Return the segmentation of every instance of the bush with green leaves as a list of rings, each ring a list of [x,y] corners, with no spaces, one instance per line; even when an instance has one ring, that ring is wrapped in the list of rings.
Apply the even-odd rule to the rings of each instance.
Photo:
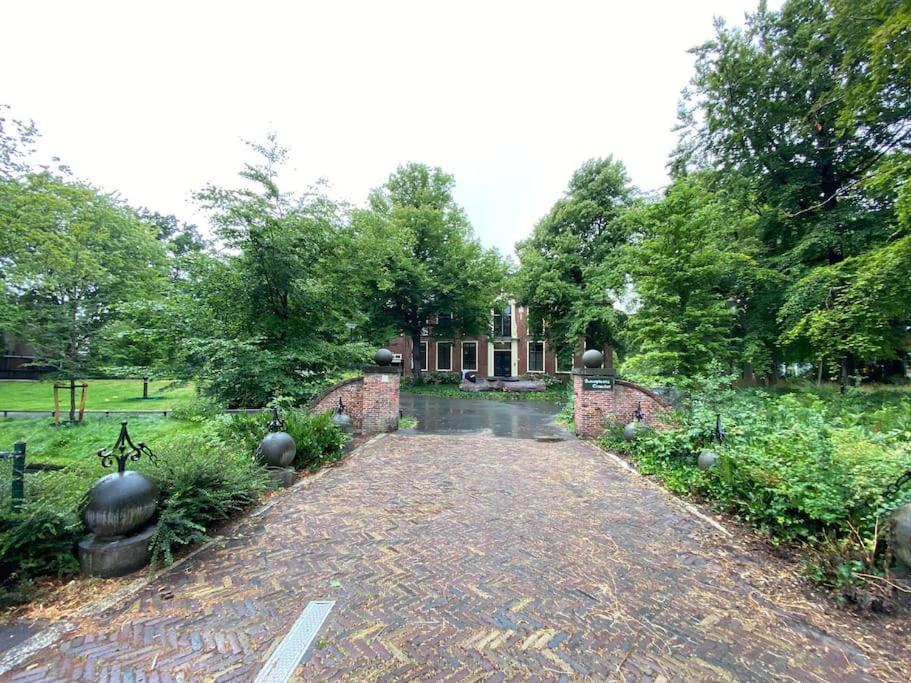
[[[853,389],[844,395],[801,389],[778,392],[759,390],[732,391],[717,385],[714,390],[692,394],[668,430],[648,431],[632,442],[624,441],[619,431],[608,432],[601,441],[607,448],[629,454],[644,474],[655,475],[676,493],[696,495],[754,525],[772,541],[802,543],[829,568],[814,568],[815,577],[834,586],[843,583],[843,574],[855,572],[859,566],[875,572],[882,562],[885,522],[890,512],[911,499],[911,486],[887,494],[886,489],[911,467],[911,399],[894,392],[888,397]],[[710,447],[720,455],[718,465],[706,471],[699,470],[695,462],[701,449]],[[712,443],[715,413],[721,413],[726,438],[723,444]]]
[[[294,439],[298,450],[293,465],[298,469],[314,469],[326,463],[338,460],[344,452],[344,447],[348,439],[347,435],[333,423],[331,413],[311,415],[301,410],[280,411],[281,418],[285,421],[285,429]],[[227,441],[237,444],[240,450],[251,455],[267,432],[271,414],[266,412],[251,414],[241,414],[220,416],[211,422],[207,431],[209,438]]]
[[[206,529],[216,522],[226,519],[257,500],[268,489],[268,477],[265,470],[245,454],[227,444],[214,444],[197,437],[184,437],[172,441],[159,449],[157,466],[145,470],[161,487],[160,514],[151,543],[153,564],[163,559],[167,563],[172,563],[174,549],[207,539]]]
[[[7,496],[0,496],[0,608],[17,603],[28,597],[27,588],[32,577],[47,575],[63,576],[77,572],[79,566],[73,551],[75,544],[84,531],[80,515],[87,486],[83,477],[68,470],[32,473],[28,475],[28,494],[20,510],[12,513]],[[5,493],[9,491],[9,479],[6,475],[0,481],[0,486]]]
[[[332,422],[332,413],[326,413],[315,415],[308,415],[299,411],[290,413],[286,419],[288,433],[294,438],[297,446],[297,453],[293,465],[298,469],[306,468],[314,470],[325,464],[336,461],[342,457],[348,437],[343,431]]]

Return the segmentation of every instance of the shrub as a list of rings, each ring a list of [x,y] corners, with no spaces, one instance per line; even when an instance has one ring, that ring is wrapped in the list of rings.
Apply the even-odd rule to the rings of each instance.
[[[147,471],[161,487],[161,512],[151,544],[153,565],[162,559],[167,563],[173,562],[173,549],[206,539],[206,529],[214,522],[225,519],[258,499],[268,489],[268,478],[264,469],[253,462],[250,457],[222,444],[218,447],[200,438],[179,438],[160,448],[158,466]]]
[[[217,416],[223,413],[223,406],[216,401],[210,398],[200,395],[190,399],[186,399],[175,402],[171,411],[171,414],[175,419],[196,422],[204,422]]]
[[[753,390],[734,391],[718,388],[712,392],[691,395],[683,412],[677,415],[670,430],[647,432],[632,443],[624,441],[618,431],[606,434],[602,442],[609,448],[626,453],[639,464],[642,473],[658,476],[675,493],[699,495],[756,526],[774,542],[797,542],[813,548],[817,561],[811,574],[832,586],[845,584],[845,571],[850,575],[861,567],[875,572],[887,515],[911,497],[911,487],[885,496],[886,488],[911,466],[911,448],[908,427],[911,416],[911,403],[893,396],[890,402],[856,392],[843,396],[791,390],[780,392]],[[698,452],[709,445],[721,455],[717,466],[705,472],[695,466]],[[727,440],[721,445],[711,443],[715,411],[721,411]]]
[[[451,385],[456,386],[460,383],[461,377],[459,373],[451,372],[438,372],[427,372],[422,374],[422,383],[428,385]],[[408,377],[405,381],[410,382],[412,378]]]
[[[338,460],[343,454],[348,438],[346,434],[333,423],[331,413],[325,413],[317,415],[310,415],[299,411],[290,413],[286,418],[287,430],[295,440],[297,449],[294,465],[297,469],[309,468],[313,470],[327,463]]]
[[[45,575],[65,575],[75,573],[79,567],[73,551],[75,543],[84,532],[80,516],[81,505],[87,486],[83,478],[69,471],[29,473],[27,496],[20,511],[10,512],[8,498],[0,500],[0,597],[0,606],[8,606],[29,598],[32,577]],[[5,492],[10,490],[8,476],[0,484]]]

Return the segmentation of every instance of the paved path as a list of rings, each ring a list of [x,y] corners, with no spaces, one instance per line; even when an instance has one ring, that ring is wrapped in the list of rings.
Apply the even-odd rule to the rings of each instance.
[[[482,434],[504,437],[529,438],[540,436],[570,436],[555,420],[562,406],[553,402],[522,400],[505,401],[442,397],[403,393],[400,399],[400,406],[404,415],[416,418],[418,423],[415,433],[453,435]]]
[[[665,493],[586,444],[482,437],[387,436],[367,444],[342,465],[277,496],[273,507],[232,527],[226,547],[208,549],[108,613],[82,620],[56,646],[43,650],[8,676],[11,681],[101,680],[106,681],[251,680],[310,600],[333,599],[337,604],[296,674],[299,680],[458,680],[827,681],[899,680],[887,661],[871,659],[814,605],[792,595],[786,602],[766,578],[764,558],[747,552],[690,513]]]

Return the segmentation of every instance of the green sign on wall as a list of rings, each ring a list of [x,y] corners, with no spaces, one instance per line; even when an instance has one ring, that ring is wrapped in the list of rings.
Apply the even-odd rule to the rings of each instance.
[[[607,376],[595,376],[591,377],[583,377],[583,389],[596,391],[613,390],[614,386],[614,378]]]

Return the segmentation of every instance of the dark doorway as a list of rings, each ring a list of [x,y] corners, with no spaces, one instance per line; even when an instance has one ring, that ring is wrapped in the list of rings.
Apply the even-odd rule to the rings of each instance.
[[[511,376],[511,351],[505,350],[494,350],[494,376],[499,377],[507,377]]]

